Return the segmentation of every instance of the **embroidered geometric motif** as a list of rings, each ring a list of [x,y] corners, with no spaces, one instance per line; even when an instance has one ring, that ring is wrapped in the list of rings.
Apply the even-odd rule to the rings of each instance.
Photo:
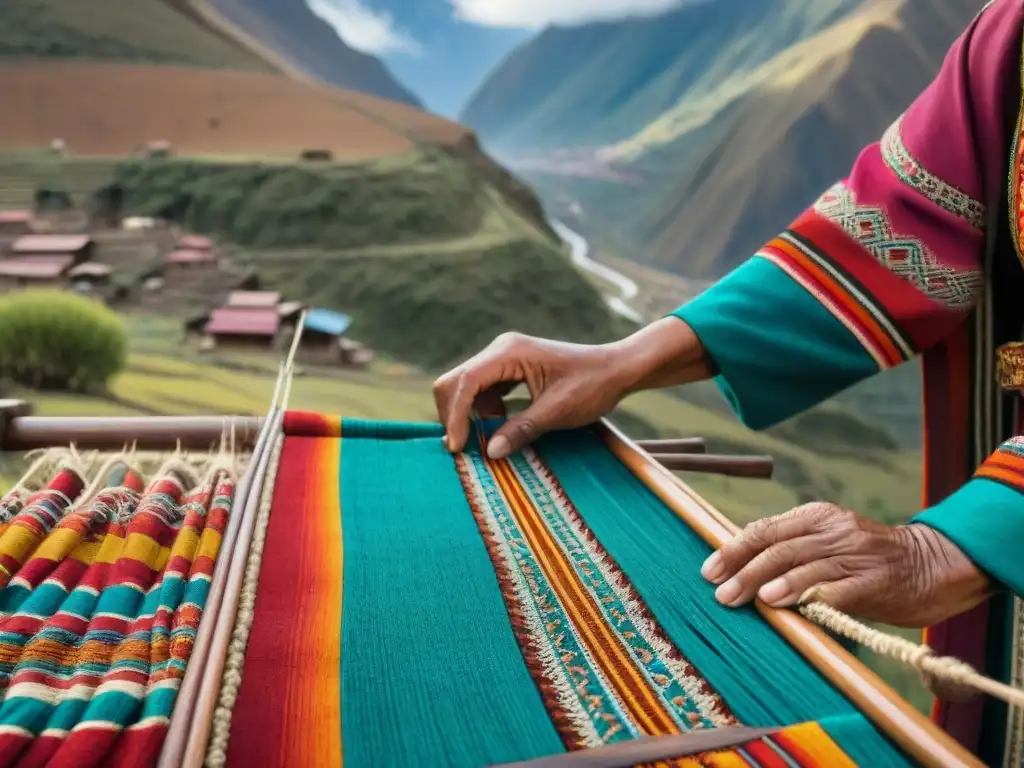
[[[922,242],[914,238],[894,233],[887,215],[881,208],[857,204],[851,189],[843,182],[839,182],[822,195],[814,205],[814,210],[840,227],[853,239],[864,248],[885,268],[910,283],[929,298],[953,308],[969,307],[974,303],[983,283],[982,273],[977,270],[960,271],[939,264]]]
[[[917,190],[928,199],[945,210],[963,219],[973,227],[980,230],[985,228],[985,206],[966,193],[929,172],[908,150],[902,138],[902,114],[885,132],[881,141],[881,154],[887,165],[903,183]]]
[[[1008,440],[1001,445],[1000,450],[1019,456],[1024,458],[1024,437],[1020,436],[1016,436]]]

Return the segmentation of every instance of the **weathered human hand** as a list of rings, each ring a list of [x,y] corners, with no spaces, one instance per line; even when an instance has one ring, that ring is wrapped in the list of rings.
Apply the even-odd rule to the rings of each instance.
[[[988,578],[946,536],[924,525],[887,526],[828,503],[810,503],[783,514],[753,522],[704,562],[701,576],[719,587],[715,594],[719,602],[731,606],[743,605],[756,597],[773,607],[786,607],[816,599],[856,617],[907,627],[925,627],[963,612],[984,600],[991,588]]]
[[[702,347],[689,327],[676,318],[665,318],[621,341],[600,345],[582,345],[537,338],[515,333],[503,334],[477,355],[440,377],[433,388],[438,415],[445,428],[447,449],[455,453],[465,448],[474,409],[483,417],[504,416],[503,398],[521,383],[528,387],[532,401],[529,407],[512,417],[488,440],[488,453],[493,459],[508,456],[548,431],[586,426],[608,413],[631,391],[706,377]]]

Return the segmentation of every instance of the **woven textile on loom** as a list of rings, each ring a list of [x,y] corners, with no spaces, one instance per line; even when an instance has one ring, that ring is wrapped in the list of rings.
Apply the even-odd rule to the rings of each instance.
[[[96,765],[143,766],[154,764],[164,740],[180,682],[189,659],[235,487],[226,471],[214,470],[197,483],[192,470],[180,462],[169,462],[148,481],[138,472],[118,462],[91,494],[83,470],[64,467],[42,488],[30,493],[21,488],[8,493],[0,504],[0,766],[43,766],[77,768]]]
[[[642,737],[735,725],[784,727],[774,735],[723,752],[671,761],[684,766],[899,766],[909,762],[872,724],[751,609],[730,610],[715,603],[712,588],[696,576],[710,549],[587,430],[550,435],[509,460],[490,461],[481,454],[479,440],[458,458],[444,450],[438,425],[360,422],[290,411],[266,528],[253,610],[238,613],[249,637],[239,687],[221,700],[233,703],[225,747],[209,761],[235,768],[423,765],[467,768],[523,760]]]

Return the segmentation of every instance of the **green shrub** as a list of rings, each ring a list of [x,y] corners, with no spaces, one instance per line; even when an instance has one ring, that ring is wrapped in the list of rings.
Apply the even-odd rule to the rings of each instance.
[[[126,210],[136,215],[153,216],[179,222],[192,231],[215,235],[239,245],[266,249],[306,247],[341,249],[414,243],[468,236],[480,227],[485,211],[482,193],[468,166],[450,162],[440,166],[352,171],[342,166],[306,167],[204,162],[176,159],[125,163],[118,167],[114,184],[96,194],[109,194],[114,187],[124,190]]]
[[[126,329],[116,313],[95,301],[67,292],[52,290],[24,290],[0,297],[0,376],[37,389],[55,389],[75,391],[94,391],[102,389],[110,378],[124,367],[127,358],[128,338]]]

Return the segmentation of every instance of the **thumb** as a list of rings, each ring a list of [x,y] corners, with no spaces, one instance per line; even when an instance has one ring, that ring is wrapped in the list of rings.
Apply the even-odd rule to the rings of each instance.
[[[549,396],[542,396],[523,411],[510,417],[495,433],[487,443],[487,456],[492,459],[502,459],[520,450],[551,429],[555,420],[555,411],[553,399]]]

